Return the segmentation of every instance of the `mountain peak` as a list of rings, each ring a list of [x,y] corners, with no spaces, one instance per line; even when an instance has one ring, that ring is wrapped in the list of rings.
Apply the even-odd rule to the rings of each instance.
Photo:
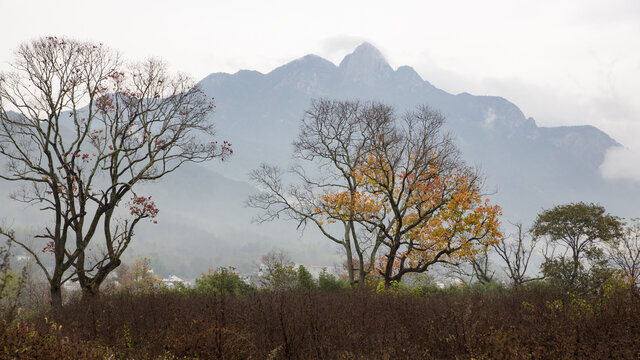
[[[378,49],[368,42],[364,42],[355,48],[355,50],[350,54],[346,55],[342,61],[339,66],[342,67],[348,66],[348,64],[352,62],[357,62],[359,63],[366,62],[383,63],[388,65],[386,60],[382,54]]]
[[[372,44],[367,42],[363,42],[363,43],[356,47],[350,56],[357,57],[375,59],[386,62],[385,58],[379,50]]]
[[[364,82],[373,85],[372,81],[377,78],[388,78],[393,70],[379,50],[369,43],[365,42],[360,45],[350,54],[344,57],[339,66],[345,73],[345,79],[357,82]]]
[[[285,72],[298,72],[305,69],[312,70],[322,69],[329,70],[334,69],[335,65],[331,62],[317,55],[310,54],[294,60],[271,71],[270,75],[276,75]]]

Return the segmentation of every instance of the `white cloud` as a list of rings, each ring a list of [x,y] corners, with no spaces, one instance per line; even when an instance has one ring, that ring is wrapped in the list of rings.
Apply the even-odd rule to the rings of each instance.
[[[496,115],[495,111],[493,107],[489,107],[486,112],[484,117],[483,126],[484,127],[488,129],[492,129],[496,119]]]
[[[614,180],[631,180],[640,182],[640,148],[613,147],[607,150],[604,160],[600,167],[600,171],[605,179]]]
[[[359,45],[364,42],[371,42],[376,46],[373,40],[364,37],[358,36],[340,35],[342,36],[332,36],[323,40],[323,44],[322,55],[327,57],[329,59],[335,59],[338,61],[347,54],[351,52]]]

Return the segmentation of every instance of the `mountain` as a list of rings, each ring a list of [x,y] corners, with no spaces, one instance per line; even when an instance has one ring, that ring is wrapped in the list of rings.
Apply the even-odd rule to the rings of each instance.
[[[448,129],[454,136],[465,160],[481,169],[486,178],[485,189],[495,203],[503,206],[504,220],[531,222],[539,211],[554,205],[574,201],[599,202],[615,215],[627,217],[640,215],[640,206],[629,200],[640,196],[640,185],[627,181],[609,181],[602,178],[599,169],[608,148],[621,145],[594,126],[540,127],[514,104],[501,97],[472,95],[467,93],[450,94],[433,86],[408,65],[393,69],[378,50],[370,44],[363,43],[337,65],[316,55],[307,55],[277,68],[267,74],[243,69],[235,74],[213,73],[199,82],[205,93],[215,98],[216,110],[214,116],[220,140],[230,140],[234,151],[231,161],[186,166],[155,183],[147,184],[138,190],[138,194],[151,195],[160,209],[159,224],[141,223],[125,260],[143,256],[151,257],[155,270],[162,275],[173,273],[183,277],[193,277],[213,266],[237,265],[243,271],[249,270],[260,255],[273,248],[287,248],[295,261],[308,264],[331,265],[341,260],[335,248],[311,228],[302,235],[296,231],[296,224],[277,220],[271,223],[257,224],[250,222],[256,211],[242,205],[249,195],[257,191],[248,181],[248,173],[263,162],[287,166],[291,164],[292,142],[297,135],[300,119],[313,98],[376,100],[392,105],[399,114],[424,103],[446,115]],[[0,218],[20,229],[43,223],[46,219],[35,209],[3,200],[0,207]],[[0,194],[4,200],[13,185],[0,181]]]
[[[224,172],[227,176],[246,181],[246,172],[263,162],[274,163],[285,166],[290,162],[291,144],[297,133],[299,121],[305,109],[313,98],[377,100],[393,106],[400,113],[424,104],[440,111],[447,117],[449,131],[453,133],[466,161],[481,168],[486,178],[486,191],[492,193],[495,201],[503,206],[506,219],[513,221],[531,221],[542,208],[572,201],[591,201],[600,203],[619,216],[638,216],[640,208],[628,200],[630,195],[640,194],[638,184],[622,181],[608,181],[602,178],[599,167],[608,148],[621,145],[594,126],[538,127],[534,119],[526,117],[516,105],[501,97],[493,96],[476,96],[466,93],[450,94],[435,87],[409,66],[402,66],[394,70],[375,47],[365,42],[349,54],[337,65],[315,55],[308,55],[277,68],[267,74],[243,70],[234,74],[214,73],[200,81],[200,85],[207,94],[215,98],[217,106],[216,119],[220,136],[234,143],[235,156],[232,162],[224,165]]]

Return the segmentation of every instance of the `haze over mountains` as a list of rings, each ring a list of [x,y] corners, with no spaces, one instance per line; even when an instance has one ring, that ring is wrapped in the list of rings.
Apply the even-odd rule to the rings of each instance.
[[[286,167],[291,164],[292,141],[297,134],[300,118],[313,98],[376,100],[392,105],[399,113],[423,104],[439,110],[446,116],[449,130],[453,133],[466,161],[481,168],[487,180],[485,188],[495,203],[503,207],[505,220],[530,222],[541,209],[572,201],[599,202],[613,214],[628,217],[640,215],[640,208],[634,200],[640,193],[640,185],[632,182],[604,180],[599,169],[607,149],[620,144],[593,126],[538,127],[533,118],[527,118],[516,105],[501,97],[446,93],[424,80],[410,67],[391,68],[379,51],[370,44],[363,43],[337,65],[315,55],[308,55],[277,68],[267,74],[245,70],[233,74],[213,73],[200,81],[201,88],[216,101],[215,121],[220,139],[233,143],[234,156],[227,162],[214,161],[200,166],[188,165],[156,183],[146,185],[141,193],[152,195],[161,211],[158,225],[140,224],[128,257],[151,256],[156,271],[163,275],[174,273],[184,276],[196,276],[210,266],[235,265],[246,271],[259,256],[272,248],[289,248],[294,260],[303,263],[329,265],[340,260],[330,243],[310,228],[303,237],[295,230],[296,224],[279,221],[269,224],[253,224],[249,222],[256,211],[242,205],[250,193],[258,191],[247,182],[249,172],[264,161]],[[22,215],[22,208],[13,204],[0,207],[0,218],[15,219],[14,224],[23,227],[35,215]],[[8,186],[0,182],[0,190],[5,200]]]

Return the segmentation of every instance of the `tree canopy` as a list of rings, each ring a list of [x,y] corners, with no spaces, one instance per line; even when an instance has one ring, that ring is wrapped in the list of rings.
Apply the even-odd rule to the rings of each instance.
[[[225,158],[231,154],[230,143],[219,144],[211,138],[216,134],[210,117],[215,105],[184,75],[170,75],[162,61],[154,59],[132,64],[124,62],[118,53],[100,44],[53,37],[45,37],[20,45],[16,51],[11,71],[0,73],[0,161],[6,168],[0,172],[0,179],[22,183],[22,191],[13,195],[14,200],[38,206],[50,214],[50,222],[41,229],[32,246],[15,238],[10,229],[0,229],[0,233],[8,237],[31,254],[48,279],[54,304],[60,306],[60,285],[73,278],[78,281],[85,293],[97,293],[106,276],[120,264],[120,258],[133,238],[135,226],[143,219],[153,219],[159,212],[151,197],[135,193],[137,183],[159,179],[187,162],[201,162],[216,158]],[[54,268],[45,267],[43,257],[53,256]],[[104,242],[95,245],[96,234],[100,234]],[[123,204],[129,209],[117,211]],[[92,243],[95,251],[89,254]]]
[[[476,255],[480,248],[496,242],[502,236],[498,230],[500,210],[481,194],[482,180],[478,173],[462,161],[451,137],[443,130],[444,118],[440,113],[425,106],[399,116],[387,105],[373,102],[367,103],[344,101],[315,100],[303,118],[299,139],[295,144],[297,157],[317,166],[318,175],[312,178],[303,166],[294,167],[292,172],[301,182],[288,188],[282,184],[282,173],[279,169],[265,165],[252,173],[253,180],[266,191],[250,198],[249,205],[266,210],[260,220],[271,220],[283,215],[302,223],[313,222],[325,236],[344,247],[347,267],[352,284],[358,270],[360,284],[368,273],[374,272],[384,277],[386,285],[411,272],[423,272],[436,262],[453,262]],[[334,227],[330,224],[342,224],[341,233]]]
[[[567,259],[563,256],[559,258],[548,257],[543,265],[543,273],[561,279],[562,283],[571,288],[575,287],[580,277],[584,277],[585,265],[582,260],[588,257],[593,259],[593,265],[597,267],[604,267],[601,257],[602,250],[601,245],[610,243],[622,236],[622,223],[620,219],[607,213],[603,206],[591,203],[578,202],[562,205],[558,205],[550,209],[542,211],[535,220],[531,230],[534,237],[545,237],[552,246],[560,245],[571,256]]]

